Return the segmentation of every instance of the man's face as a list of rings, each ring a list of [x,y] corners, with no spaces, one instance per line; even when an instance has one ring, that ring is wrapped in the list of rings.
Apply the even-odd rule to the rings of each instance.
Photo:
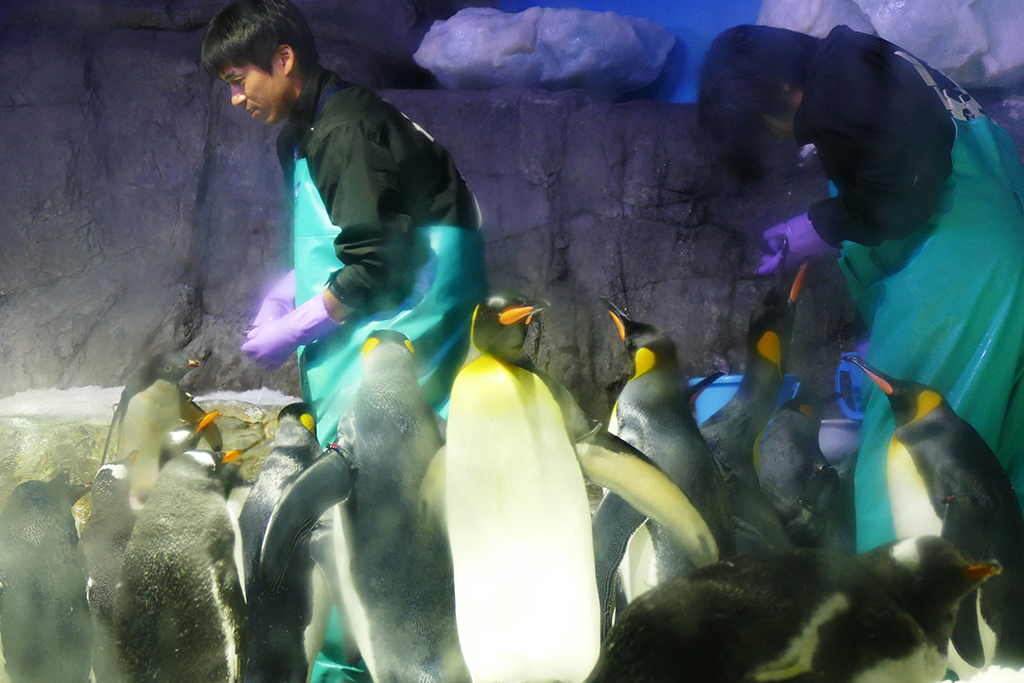
[[[230,85],[231,105],[242,106],[251,113],[251,117],[268,125],[273,125],[287,118],[297,96],[293,80],[289,78],[287,70],[281,58],[275,58],[272,63],[272,69],[269,73],[252,64],[229,67],[221,74],[221,78]]]

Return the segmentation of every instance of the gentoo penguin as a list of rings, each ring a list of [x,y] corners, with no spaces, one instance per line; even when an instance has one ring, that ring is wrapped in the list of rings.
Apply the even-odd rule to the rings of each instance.
[[[323,488],[340,489],[334,477],[341,452],[348,453],[358,473],[351,493],[341,505],[334,529],[343,601],[348,624],[374,681],[385,683],[416,681],[420,683],[465,682],[471,681],[460,651],[456,626],[451,557],[447,539],[433,513],[422,505],[425,480],[443,442],[436,416],[418,384],[414,348],[406,336],[396,331],[376,330],[367,340],[362,350],[363,373],[360,385],[339,424],[337,449],[330,449],[287,490],[268,528],[264,550],[264,569],[268,577],[278,573],[280,549],[292,546],[278,537],[279,524],[304,517],[308,521],[318,518],[323,509],[309,507],[309,500],[325,500]],[[293,527],[291,538],[304,530]]]
[[[199,681],[242,683],[245,661],[245,604],[241,582],[241,543],[235,518],[227,506],[227,497],[239,472],[237,463],[220,464],[211,452],[190,450],[166,463],[151,495],[139,515],[125,554],[114,603],[115,638],[124,670],[125,683]]]
[[[753,452],[755,443],[767,425],[777,405],[782,386],[791,341],[796,302],[807,266],[803,264],[786,297],[776,288],[770,288],[751,316],[748,328],[745,370],[737,391],[723,407],[700,425],[700,429],[716,458],[731,472],[750,486],[756,487],[758,483],[753,464]]]
[[[118,432],[116,459],[122,459],[137,451],[132,467],[132,491],[142,503],[153,489],[159,468],[159,449],[165,435],[184,421],[191,422],[202,417],[203,412],[177,384],[188,371],[200,365],[199,361],[187,359],[180,351],[168,351],[156,355],[130,376],[122,393],[111,423],[103,458],[105,463],[112,434]]]
[[[447,428],[445,497],[454,571],[457,621],[462,651],[475,683],[498,681],[547,680],[580,683],[592,668],[599,649],[600,621],[590,512],[583,477],[610,489],[660,524],[697,566],[702,566],[718,560],[719,550],[711,530],[683,492],[644,455],[587,418],[564,387],[534,365],[523,349],[529,321],[547,304],[517,295],[495,294],[476,307],[471,326],[471,341],[481,356],[460,370],[452,389]]]
[[[762,491],[778,512],[789,537],[797,547],[824,547],[854,552],[854,535],[852,525],[852,496],[843,499],[844,488],[838,472],[828,463],[819,446],[820,414],[823,403],[802,387],[796,398],[785,401],[776,411],[755,451],[755,466]]]
[[[239,515],[245,571],[244,582],[247,605],[248,648],[247,646],[246,683],[306,683],[311,662],[319,651],[332,599],[311,557],[308,538],[299,538],[278,590],[273,593],[265,591],[259,573],[260,554],[269,518],[289,484],[318,458],[322,451],[315,433],[315,419],[312,407],[305,403],[293,403],[283,408],[278,415],[273,448],[264,463]]]
[[[703,388],[717,377],[711,377],[695,387],[689,386],[679,367],[676,346],[670,337],[658,327],[633,320],[607,298],[602,298],[631,359],[632,376],[618,396],[609,423],[608,430],[650,457],[690,499],[710,528],[719,547],[721,560],[735,555],[735,540],[727,492],[718,464],[700,433],[693,415],[693,403]],[[646,518],[615,495],[608,492],[594,515],[594,538],[599,592],[602,608],[602,634],[607,634],[615,574],[607,559],[622,555],[621,548],[631,527],[639,527]],[[628,563],[632,576],[623,575],[626,598],[630,600],[651,586],[692,569],[694,565],[673,545],[656,522],[647,522],[648,534],[632,540],[629,552],[631,556],[650,556],[654,563],[648,567]],[[650,553],[638,546],[642,544],[652,544]]]
[[[14,683],[85,683],[89,680],[92,627],[86,596],[86,581],[76,549],[78,537],[71,507],[89,488],[85,486],[70,485],[67,472],[62,472],[48,482],[28,481],[16,486],[0,515],[0,648],[8,676]]]
[[[887,456],[888,489],[897,537],[926,532],[942,536],[967,555],[993,559],[1001,564],[1005,572],[985,584],[972,599],[963,601],[953,639],[956,655],[951,654],[951,665],[963,678],[973,673],[973,669],[990,663],[1017,668],[1024,666],[1024,580],[1024,519],[1012,484],[990,447],[971,425],[957,415],[947,401],[934,388],[888,376],[856,357],[851,357],[889,398],[897,426]]]
[[[615,625],[588,683],[676,683],[748,683],[756,681],[787,681],[936,683],[946,671],[946,648],[960,600],[1001,568],[969,561],[951,544],[937,537],[923,537],[890,544],[859,556],[814,549],[742,557],[696,571],[660,585],[629,604]]]
[[[114,595],[125,551],[136,521],[136,515],[129,502],[130,479],[129,475],[130,459],[103,464],[95,476],[91,486],[90,515],[82,530],[78,548],[87,577],[87,597],[94,627],[93,652],[93,670],[96,683],[117,683],[120,679],[118,659],[113,636],[113,619]]]
[[[209,428],[216,431],[213,441],[221,443],[220,436],[213,423],[214,419],[219,415],[219,411],[214,410],[204,414],[198,421],[182,425],[168,432],[161,441],[158,460],[158,467],[161,468],[173,458],[187,451],[199,449],[201,440],[204,434]],[[213,450],[220,450],[219,447]]]

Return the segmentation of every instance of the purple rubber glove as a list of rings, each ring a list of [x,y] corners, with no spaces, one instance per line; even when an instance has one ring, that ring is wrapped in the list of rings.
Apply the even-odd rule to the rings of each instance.
[[[330,318],[322,294],[319,294],[289,313],[277,319],[273,319],[255,327],[248,332],[246,341],[241,347],[248,357],[257,364],[268,369],[279,367],[300,346],[308,344],[341,325]]]
[[[269,321],[278,319],[295,310],[295,271],[291,270],[282,278],[274,284],[264,298],[252,324],[253,329]]]
[[[784,256],[783,244],[788,241],[788,256],[786,256],[786,270],[794,270],[812,256],[829,251],[832,247],[819,237],[806,213],[804,213],[785,222],[768,228],[764,233],[764,238],[768,245],[770,252],[763,256],[757,274],[765,275],[775,272],[779,267]]]

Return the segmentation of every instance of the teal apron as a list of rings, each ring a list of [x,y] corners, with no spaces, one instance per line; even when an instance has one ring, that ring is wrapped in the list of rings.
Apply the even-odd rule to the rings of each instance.
[[[946,397],[958,415],[970,423],[993,449],[1013,483],[1020,499],[1024,494],[1024,394],[1021,390],[1024,340],[1024,175],[1012,139],[982,113],[970,97],[954,99],[938,88],[922,65],[909,58],[947,105],[957,129],[952,154],[953,170],[937,213],[923,229],[903,240],[887,241],[874,248],[844,241],[840,261],[855,301],[871,332],[867,362],[891,376],[932,385]],[[870,549],[895,538],[886,478],[886,457],[895,426],[887,396],[866,381],[867,396],[855,482],[858,551]]]
[[[412,293],[396,309],[345,322],[335,331],[298,350],[304,400],[314,406],[317,422],[317,433],[323,446],[335,440],[339,421],[361,380],[361,349],[368,336],[377,329],[392,329],[404,333],[414,344],[421,385],[431,405],[445,416],[451,385],[467,354],[471,314],[487,292],[481,232],[449,226],[415,228],[417,273]],[[306,159],[297,159],[295,170],[294,246],[297,306],[322,293],[330,278],[340,265],[333,246],[340,229],[333,225],[309,173]],[[324,647],[313,666],[312,681],[316,683],[361,682],[371,680],[362,661],[357,667],[346,667],[340,651],[341,627],[334,613]]]

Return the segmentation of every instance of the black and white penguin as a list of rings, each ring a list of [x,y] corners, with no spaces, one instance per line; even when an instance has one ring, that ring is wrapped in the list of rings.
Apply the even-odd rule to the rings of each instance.
[[[824,456],[819,445],[820,415],[824,402],[801,387],[797,397],[787,401],[776,410],[755,451],[755,466],[762,491],[777,510],[789,537],[797,547],[825,547],[853,552],[855,543],[852,488],[845,487],[838,473]]]
[[[136,521],[136,514],[129,503],[130,481],[130,458],[125,460],[107,463],[100,467],[92,482],[90,515],[82,530],[78,548],[87,577],[87,596],[94,627],[93,652],[93,670],[96,683],[117,683],[120,679],[118,659],[113,634],[114,595],[125,551]]]
[[[210,681],[242,683],[245,661],[245,603],[241,582],[241,543],[237,523],[226,502],[239,471],[237,463],[222,464],[208,451],[188,451],[165,464],[151,496],[139,514],[125,553],[114,603],[115,637],[127,683],[159,681]]]
[[[454,572],[457,620],[463,655],[476,683],[516,680],[555,680],[578,683],[591,671],[599,649],[600,615],[590,511],[583,478],[610,489],[643,514],[657,521],[696,565],[702,566],[718,560],[719,549],[710,529],[686,495],[646,456],[589,420],[562,385],[535,366],[523,350],[529,321],[547,304],[517,295],[497,294],[488,297],[474,312],[470,338],[481,356],[461,369],[452,388],[447,429],[445,496]]]
[[[937,537],[923,537],[890,544],[859,556],[820,550],[806,549],[739,558],[696,571],[659,586],[629,604],[616,624],[587,683],[676,683],[747,683],[753,681],[826,681],[830,683],[865,683],[869,681],[898,681],[902,683],[935,683],[946,673],[946,648],[961,599],[1000,569],[997,565],[975,564],[964,557],[953,545]]]
[[[1015,668],[1024,667],[1024,576],[1024,519],[1013,486],[991,448],[970,424],[958,416],[941,394],[926,385],[890,377],[856,357],[852,358],[889,398],[897,426],[887,455],[887,480],[897,537],[926,532],[942,536],[967,555],[995,560],[1005,568],[1001,575],[991,580],[962,606],[953,639],[955,655],[951,653],[951,665],[962,678],[971,675],[976,668],[992,663]]]
[[[702,389],[718,376],[712,377],[692,388],[680,371],[676,347],[671,338],[658,327],[633,320],[608,299],[603,298],[631,360],[632,376],[618,396],[607,429],[651,458],[688,496],[709,526],[719,547],[720,560],[735,555],[735,541],[727,491],[718,464],[700,433],[693,415],[693,404]],[[622,557],[621,548],[632,528],[638,528],[647,519],[613,493],[607,492],[594,515],[594,538],[599,592],[602,606],[602,634],[606,636],[614,591],[615,567],[609,566],[611,558]],[[633,537],[622,566],[622,578],[627,601],[652,586],[694,568],[693,563],[679,551],[656,523],[646,522],[648,533]],[[648,565],[641,560],[646,557],[652,558]]]
[[[213,422],[220,412],[215,410],[204,414],[199,420],[191,423],[183,424],[167,433],[161,441],[158,458],[158,468],[162,468],[167,462],[189,450],[211,450],[207,448],[201,448],[201,442],[205,433],[209,430],[215,431],[212,439],[208,439],[207,444],[211,440],[216,443],[221,443],[220,435]],[[219,451],[221,446],[217,446],[213,451]]]
[[[132,492],[142,503],[153,489],[159,469],[159,450],[165,435],[183,422],[191,422],[200,419],[204,412],[178,384],[188,371],[200,365],[199,361],[188,359],[181,351],[168,351],[155,355],[129,377],[113,416],[102,462],[106,461],[112,435],[117,432],[116,459],[123,459],[136,452],[132,467]],[[215,451],[220,448],[220,443],[211,445]]]
[[[16,486],[0,515],[0,651],[7,676],[16,683],[86,683],[90,676],[90,654],[93,629],[86,597],[86,580],[76,548],[78,536],[72,512],[73,504],[88,491],[88,486],[70,485],[67,471],[47,482],[27,481]]]
[[[758,483],[753,461],[754,446],[768,423],[778,403],[789,354],[796,303],[807,266],[803,264],[786,296],[776,288],[770,288],[751,316],[748,328],[744,374],[736,392],[724,406],[700,425],[700,429],[715,456],[730,472],[750,486],[756,487]]]
[[[335,542],[346,620],[374,681],[418,681],[422,683],[467,682],[471,681],[461,654],[456,626],[451,556],[443,525],[437,523],[437,513],[424,504],[432,499],[423,492],[432,485],[430,471],[443,444],[438,419],[419,386],[413,346],[406,336],[396,331],[377,330],[364,343],[362,381],[338,426],[338,441],[287,490],[268,528],[264,551],[264,570],[269,578],[280,571],[279,551],[291,545],[277,534],[293,519],[317,520],[324,508],[309,508],[310,500],[328,500],[322,489],[342,490],[335,478],[343,452],[349,455],[358,475],[351,493],[337,509]],[[291,539],[303,529],[292,526]]]
[[[247,605],[248,648],[245,679],[247,683],[303,683],[308,680],[310,666],[320,648],[332,597],[311,557],[308,537],[298,540],[277,591],[272,593],[265,590],[259,574],[260,554],[268,522],[274,509],[290,483],[319,457],[322,451],[315,434],[315,419],[312,407],[305,403],[292,403],[278,413],[273,449],[267,457],[243,505],[239,516],[245,571],[244,582]]]

